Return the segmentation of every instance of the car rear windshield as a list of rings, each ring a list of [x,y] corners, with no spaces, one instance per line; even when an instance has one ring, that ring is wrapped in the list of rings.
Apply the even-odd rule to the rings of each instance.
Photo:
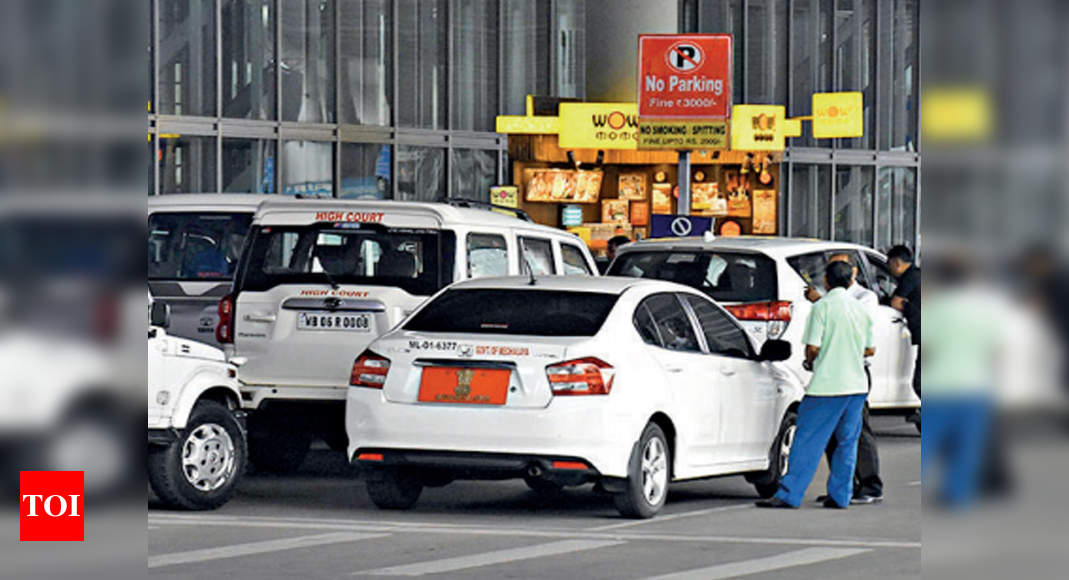
[[[426,306],[403,327],[411,331],[542,336],[592,336],[597,333],[617,301],[619,295],[613,294],[543,290],[491,289],[449,290]]]
[[[703,292],[715,300],[730,302],[753,302],[775,300],[777,296],[776,269],[774,260],[760,254],[718,251],[634,251],[621,254],[611,265],[608,275],[659,279],[683,284]]]
[[[262,226],[253,229],[252,238],[236,288],[240,290],[263,291],[282,284],[338,284],[394,286],[416,295],[430,295],[453,280],[454,232],[429,229],[406,229],[354,223],[339,223],[304,226]]]
[[[148,259],[148,279],[153,280],[229,280],[233,278],[252,219],[251,212],[232,213],[216,212],[153,213],[149,218]]]

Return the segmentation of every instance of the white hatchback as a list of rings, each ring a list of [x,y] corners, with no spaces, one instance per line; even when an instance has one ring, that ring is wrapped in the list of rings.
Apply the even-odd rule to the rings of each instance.
[[[372,500],[382,508],[404,509],[414,505],[424,486],[443,485],[455,479],[523,478],[538,492],[591,482],[614,495],[619,512],[632,517],[650,517],[663,506],[669,482],[729,474],[745,474],[763,496],[771,495],[785,470],[794,428],[794,408],[803,396],[800,382],[779,361],[789,357],[789,344],[768,340],[760,351],[735,319],[703,294],[675,283],[621,278],[549,278],[509,277],[456,283],[435,296],[397,328],[376,340],[354,362],[347,399],[346,420],[350,460],[362,469]]]
[[[802,334],[811,306],[805,296],[806,285],[823,286],[823,272],[829,258],[836,254],[847,254],[858,269],[858,283],[874,291],[880,300],[873,314],[876,331],[876,352],[871,365],[872,388],[868,400],[872,409],[910,413],[922,404],[911,388],[915,351],[904,316],[889,305],[896,283],[887,266],[887,258],[872,249],[853,244],[809,239],[743,236],[739,237],[659,239],[629,244],[620,248],[608,271],[609,275],[659,279],[680,283],[696,289],[725,306],[760,343],[769,338],[786,340],[797,347],[787,366],[804,382],[808,382],[811,373],[803,370]]]

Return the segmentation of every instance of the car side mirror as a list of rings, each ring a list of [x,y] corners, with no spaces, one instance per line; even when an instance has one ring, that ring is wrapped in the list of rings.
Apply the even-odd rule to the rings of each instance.
[[[786,341],[773,339],[769,339],[762,345],[759,356],[759,360],[775,362],[788,360],[791,356],[791,344]]]
[[[168,328],[170,323],[170,306],[164,302],[154,301],[151,306],[150,315],[150,325],[162,328]]]

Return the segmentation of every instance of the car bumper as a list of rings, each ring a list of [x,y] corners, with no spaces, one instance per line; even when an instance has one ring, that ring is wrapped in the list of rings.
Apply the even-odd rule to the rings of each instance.
[[[240,388],[243,408],[248,409],[259,409],[264,402],[274,400],[303,401],[332,401],[345,402],[348,386],[297,386],[275,385],[254,385],[242,384]]]
[[[360,448],[353,454],[352,465],[359,467],[366,478],[374,478],[380,468],[410,468],[447,474],[453,479],[507,479],[528,476],[565,485],[577,485],[601,479],[600,473],[581,457],[576,457],[469,452],[411,450],[405,449]]]
[[[462,454],[479,454],[503,460],[502,466],[516,472],[523,472],[517,466],[554,460],[583,461],[597,474],[610,477],[626,477],[631,450],[646,420],[630,414],[614,413],[608,408],[608,401],[591,398],[556,398],[547,407],[534,409],[471,407],[446,404],[413,404],[387,402],[380,390],[351,388],[347,399],[346,420],[350,460],[357,461],[358,453],[388,451],[401,462],[424,452],[440,461],[458,460],[457,468],[465,468],[467,460]]]
[[[178,434],[176,430],[168,428],[149,428],[147,434],[147,441],[149,445],[153,445],[166,446],[177,440]]]

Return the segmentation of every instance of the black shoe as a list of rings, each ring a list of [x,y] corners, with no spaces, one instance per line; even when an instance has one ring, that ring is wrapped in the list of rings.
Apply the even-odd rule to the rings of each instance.
[[[755,502],[756,507],[763,508],[795,509],[797,509],[796,507],[789,504],[778,498],[774,497],[767,500],[762,500]]]
[[[854,505],[865,505],[883,502],[883,494],[876,495],[874,494],[860,494],[853,497],[850,503]]]
[[[819,495],[815,500],[816,503],[821,503],[821,504],[829,500],[831,496],[827,495]]]
[[[831,509],[847,509],[846,506],[839,505],[838,503],[829,497],[822,502],[823,507]]]

